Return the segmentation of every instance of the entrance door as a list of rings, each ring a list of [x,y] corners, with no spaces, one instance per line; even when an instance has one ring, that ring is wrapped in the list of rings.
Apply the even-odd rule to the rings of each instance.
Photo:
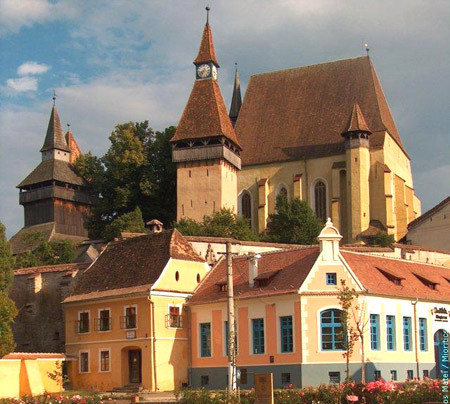
[[[448,335],[446,331],[442,330],[439,330],[435,333],[434,338],[435,354],[437,378],[444,379],[444,373],[448,372],[449,367],[448,360],[448,353],[446,352],[448,347]]]
[[[139,350],[130,350],[128,354],[129,364],[129,382],[132,383],[141,383],[141,351]]]

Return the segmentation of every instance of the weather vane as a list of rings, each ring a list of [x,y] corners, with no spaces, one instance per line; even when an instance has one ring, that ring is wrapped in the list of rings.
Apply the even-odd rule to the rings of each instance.
[[[68,129],[69,131],[70,129],[70,125],[71,127],[70,123],[65,124],[67,125]]]
[[[368,43],[364,43],[365,50],[367,54],[368,57],[369,55],[369,53],[370,49]]]
[[[53,98],[52,96],[53,101],[53,105],[55,105],[56,101],[57,95],[54,89],[53,91]]]
[[[205,9],[207,13],[207,24],[209,24],[209,14],[210,8],[208,4],[205,8]]]

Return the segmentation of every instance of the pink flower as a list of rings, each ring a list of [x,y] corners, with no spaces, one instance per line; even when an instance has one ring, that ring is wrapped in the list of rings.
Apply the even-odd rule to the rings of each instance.
[[[346,398],[348,402],[357,402],[359,400],[358,396],[354,395],[347,395]]]

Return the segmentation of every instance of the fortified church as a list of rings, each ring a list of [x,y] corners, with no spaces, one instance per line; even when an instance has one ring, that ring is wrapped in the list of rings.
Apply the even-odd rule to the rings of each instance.
[[[196,76],[193,88],[173,139],[173,161],[177,163],[177,220],[187,217],[201,221],[203,216],[225,207],[234,209],[249,220],[253,229],[259,232],[265,231],[269,214],[274,213],[277,194],[284,193],[289,199],[296,198],[306,201],[323,223],[330,217],[348,243],[358,242],[381,231],[386,231],[399,241],[407,232],[407,224],[421,214],[421,204],[414,191],[409,154],[405,150],[373,65],[369,56],[255,75],[251,76],[242,106],[239,79],[237,72],[230,112],[226,109],[218,83],[218,61],[214,47],[211,28],[208,21],[204,29],[199,52],[194,61]]]

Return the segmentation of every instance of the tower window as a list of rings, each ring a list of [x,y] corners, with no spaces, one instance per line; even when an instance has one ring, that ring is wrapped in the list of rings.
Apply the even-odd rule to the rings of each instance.
[[[315,204],[315,212],[317,217],[324,223],[326,222],[326,214],[327,216],[326,207],[326,186],[324,182],[322,181],[318,181],[315,186],[314,190]]]
[[[209,170],[207,168],[206,173],[208,177],[209,175]]]
[[[191,170],[189,170],[189,178],[191,178]]]
[[[249,221],[250,226],[250,228],[252,224],[251,222],[252,218],[251,203],[251,198],[249,193],[245,192],[242,197],[242,216]]]

